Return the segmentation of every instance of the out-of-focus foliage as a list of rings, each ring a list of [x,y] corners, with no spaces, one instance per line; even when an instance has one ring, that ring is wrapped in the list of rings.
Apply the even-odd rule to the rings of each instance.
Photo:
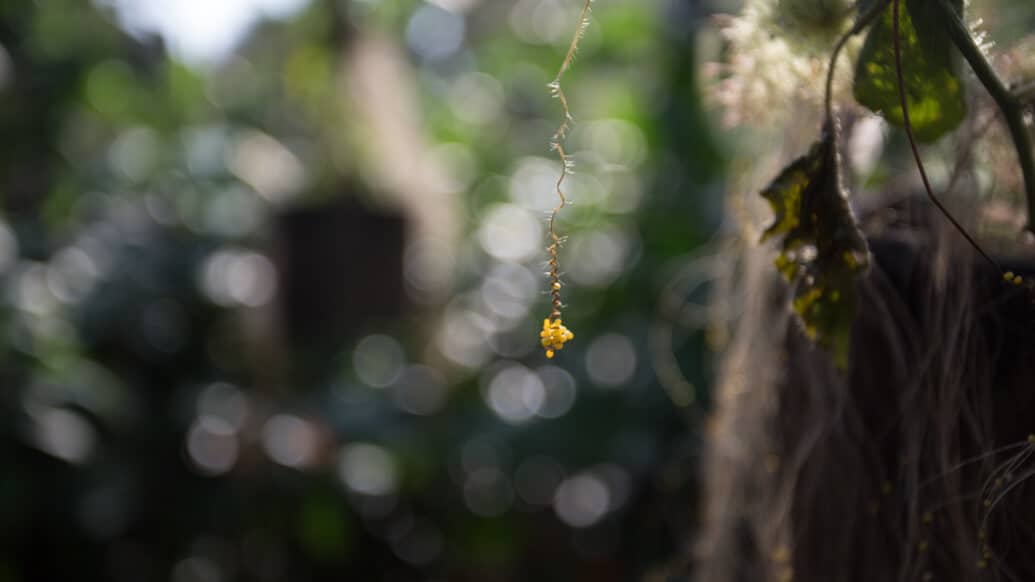
[[[723,166],[698,103],[694,33],[701,17],[695,3],[616,1],[600,5],[567,82],[577,124],[568,141],[579,166],[568,193],[574,205],[563,217],[566,319],[579,336],[549,364],[538,350],[538,324],[546,307],[542,221],[559,168],[546,147],[560,110],[545,87],[562,56],[579,6],[558,0],[395,2],[314,0],[289,22],[264,22],[237,52],[198,70],[169,57],[158,38],[121,30],[122,15],[105,2],[15,0],[0,7],[0,188],[3,212],[0,224],[0,456],[0,580],[488,580],[614,580],[665,572],[693,523],[694,407],[706,401],[708,366],[701,329],[681,329],[672,337],[686,380],[672,399],[655,378],[649,341],[659,288],[716,227]],[[443,253],[440,240],[420,237],[426,200],[457,228]],[[443,178],[427,191],[411,188],[410,172],[425,164]],[[392,96],[415,106],[413,117],[379,116],[377,106],[394,113]],[[370,100],[369,87],[392,89]]]

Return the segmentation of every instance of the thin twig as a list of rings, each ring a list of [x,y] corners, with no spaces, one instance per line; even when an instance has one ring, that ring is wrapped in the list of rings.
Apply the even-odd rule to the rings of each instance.
[[[990,263],[998,272],[1002,273],[1002,269],[999,264],[986,253],[938,199],[933,192],[923,164],[913,132],[908,111],[908,101],[905,88],[904,75],[901,57],[900,26],[900,10],[901,0],[893,0],[893,42],[896,76],[903,117],[903,124],[926,192],[930,200],[982,257]]]
[[[833,126],[832,99],[832,88],[837,59],[850,38],[865,30],[887,5],[888,0],[879,0],[871,5],[868,11],[860,16],[849,30],[839,38],[832,52],[826,76],[824,101],[825,109],[825,122]]]
[[[1020,103],[1022,106],[1029,105],[1031,101],[1035,100],[1035,81],[1031,81],[1021,84],[1015,85],[1011,88],[1011,92]]]
[[[1023,175],[1028,208],[1028,223],[1026,228],[1035,233],[1035,154],[1030,133],[1024,121],[1023,108],[1020,100],[1003,82],[987,59],[954,9],[944,0],[938,0],[933,2],[941,12],[941,19],[955,44],[974,72],[996,103],[1002,113],[1015,147]]]
[[[551,321],[560,318],[562,305],[560,294],[561,288],[558,255],[561,239],[556,233],[555,223],[558,213],[567,205],[567,199],[562,190],[562,185],[570,172],[572,163],[563,146],[564,139],[573,119],[569,109],[567,100],[561,86],[561,79],[573,62],[579,42],[589,22],[589,16],[592,0],[585,0],[579,19],[578,24],[567,53],[554,79],[548,86],[562,105],[563,120],[553,136],[550,147],[557,152],[562,165],[561,172],[555,187],[559,201],[551,213],[548,225],[548,232],[551,242],[547,249],[549,256],[550,289],[552,301]]]

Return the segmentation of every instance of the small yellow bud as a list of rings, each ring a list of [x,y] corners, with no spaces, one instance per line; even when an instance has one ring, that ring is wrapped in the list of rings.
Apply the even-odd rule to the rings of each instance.
[[[548,349],[546,352],[546,356],[548,359],[552,359],[554,356],[554,351]]]
[[[1007,272],[1003,274],[1003,278],[1006,283],[1018,286],[1022,284],[1023,278],[1011,271],[1007,271]]]

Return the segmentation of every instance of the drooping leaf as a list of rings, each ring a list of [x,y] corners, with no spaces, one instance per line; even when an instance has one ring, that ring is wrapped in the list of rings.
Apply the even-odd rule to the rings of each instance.
[[[855,280],[869,265],[869,250],[848,203],[841,177],[841,164],[833,131],[828,123],[819,139],[807,154],[790,164],[761,194],[771,205],[776,219],[763,234],[762,241],[782,236],[779,254],[775,261],[778,270],[795,286],[793,306],[808,337],[831,352],[835,362],[841,369],[846,368],[851,328],[855,313]]]
[[[960,124],[965,117],[967,109],[963,85],[959,77],[960,59],[943,24],[935,11],[933,0],[904,0],[905,5],[900,11],[900,46],[905,87],[911,124],[916,138],[922,141],[934,141]],[[875,112],[880,113],[892,124],[903,126],[903,119],[895,67],[893,24],[893,4],[889,3],[868,34],[858,60],[854,83],[854,96],[858,102]],[[958,13],[962,13],[962,0],[951,0]]]

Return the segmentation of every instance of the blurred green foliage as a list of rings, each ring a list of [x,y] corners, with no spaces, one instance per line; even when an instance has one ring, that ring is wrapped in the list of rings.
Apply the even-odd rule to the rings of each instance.
[[[88,2],[19,0],[0,4],[0,46],[11,67],[0,71],[0,188],[4,215],[0,224],[0,459],[0,580],[382,580],[619,580],[664,570],[693,526],[698,405],[706,405],[710,371],[702,329],[676,329],[675,350],[698,399],[673,403],[652,372],[651,329],[667,322],[655,311],[659,290],[718,226],[723,165],[698,99],[694,34],[702,16],[695,2],[611,2],[600,5],[566,85],[578,124],[569,141],[578,163],[570,211],[563,215],[566,318],[579,337],[550,367],[535,348],[537,327],[547,310],[541,267],[541,212],[553,204],[549,186],[558,169],[546,146],[561,112],[546,90],[570,34],[573,7],[555,0],[458,3],[313,1],[290,21],[262,23],[236,52],[200,69],[169,56],[158,37],[122,31],[116,9]],[[283,267],[283,221],[299,209],[354,208],[357,214],[406,213],[376,170],[378,129],[360,117],[350,65],[363,41],[387,38],[411,72],[402,87],[419,106],[416,131],[446,175],[459,220],[455,263],[440,268],[447,287],[435,297],[412,285],[397,317],[377,316],[329,333],[331,347],[313,347],[284,333]],[[381,281],[385,273],[318,271],[319,281]],[[313,258],[367,254],[370,247],[320,248]],[[371,248],[389,246],[372,231]]]

